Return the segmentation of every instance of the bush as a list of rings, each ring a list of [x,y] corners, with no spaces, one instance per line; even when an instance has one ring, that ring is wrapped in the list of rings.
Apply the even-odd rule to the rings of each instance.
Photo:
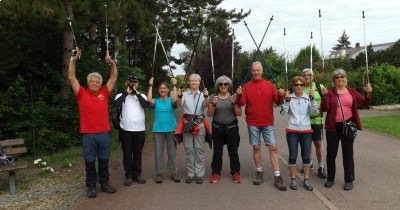
[[[400,68],[385,63],[377,66],[372,66],[370,69],[370,81],[372,85],[373,89],[373,104],[376,105],[389,104],[393,104],[400,103],[400,95],[398,89],[400,86]]]

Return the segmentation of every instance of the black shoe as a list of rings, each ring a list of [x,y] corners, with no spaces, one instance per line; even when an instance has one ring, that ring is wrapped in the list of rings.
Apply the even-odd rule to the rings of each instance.
[[[287,190],[287,186],[283,184],[283,181],[281,176],[274,176],[274,186],[281,191],[285,191]]]
[[[133,177],[133,181],[134,181],[140,184],[145,184],[146,182],[146,181],[143,177],[139,176],[134,178]]]
[[[191,184],[194,180],[194,178],[192,177],[187,177],[185,182],[188,184]]]
[[[344,185],[343,189],[346,191],[349,191],[353,189],[353,183],[351,182],[346,182]]]
[[[163,182],[163,178],[161,174],[157,174],[155,178],[155,182],[159,184]]]
[[[203,184],[203,177],[196,177],[196,184]]]
[[[111,194],[116,192],[115,188],[114,188],[108,183],[104,183],[102,184],[101,185],[101,191],[104,192]]]
[[[324,168],[323,167],[319,167],[318,170],[318,174],[319,178],[325,179],[327,176]]]
[[[253,179],[253,184],[256,185],[261,185],[263,182],[263,172],[259,171],[257,171],[256,174],[256,176],[254,180]]]
[[[87,187],[86,191],[88,199],[89,198],[95,198],[97,195],[96,191],[96,187],[94,186],[90,186],[88,187]]]
[[[329,181],[325,182],[324,186],[326,187],[324,188],[331,188],[335,183],[332,181]]]
[[[179,177],[178,173],[174,173],[171,178],[175,183],[177,183],[181,182],[181,178]]]
[[[131,186],[133,184],[133,180],[130,178],[126,178],[124,182],[124,185],[127,186]]]

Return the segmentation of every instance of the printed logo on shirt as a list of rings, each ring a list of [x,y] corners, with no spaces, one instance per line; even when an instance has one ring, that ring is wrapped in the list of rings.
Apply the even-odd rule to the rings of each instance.
[[[97,97],[99,101],[100,99],[100,101],[104,100],[104,95],[103,94],[99,94]]]

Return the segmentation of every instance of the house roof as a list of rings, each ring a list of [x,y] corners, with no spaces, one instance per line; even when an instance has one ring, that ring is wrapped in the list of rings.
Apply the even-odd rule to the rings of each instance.
[[[331,51],[330,56],[329,54],[329,59],[342,58],[346,57],[354,59],[358,56],[358,54],[365,51],[365,46],[359,46],[361,47],[349,48],[345,48],[337,50]],[[372,49],[375,51],[385,50],[393,45],[396,42],[387,42],[389,43],[385,43],[372,45]]]

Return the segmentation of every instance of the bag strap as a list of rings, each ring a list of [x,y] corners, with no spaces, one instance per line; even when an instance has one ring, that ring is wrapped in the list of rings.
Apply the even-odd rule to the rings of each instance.
[[[342,115],[343,123],[344,126],[345,124],[345,122],[343,109],[341,101],[337,93],[335,91],[335,95],[339,103]]]
[[[198,96],[199,94],[198,98],[195,108],[193,115],[195,116],[196,114],[197,109],[199,102],[200,97],[202,93],[199,93]],[[197,94],[196,94],[196,95],[197,95]]]

